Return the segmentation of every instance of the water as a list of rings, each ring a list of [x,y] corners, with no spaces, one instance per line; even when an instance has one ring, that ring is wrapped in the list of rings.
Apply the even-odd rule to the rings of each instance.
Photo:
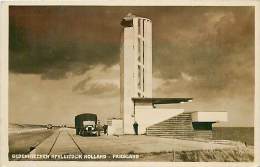
[[[213,139],[220,140],[230,140],[239,141],[245,143],[245,141],[247,145],[254,145],[254,127],[213,127]]]

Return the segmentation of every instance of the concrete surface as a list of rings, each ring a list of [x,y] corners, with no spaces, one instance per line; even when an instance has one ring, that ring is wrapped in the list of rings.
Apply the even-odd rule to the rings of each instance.
[[[235,147],[231,145],[221,144],[212,143],[207,141],[194,141],[165,138],[156,137],[140,135],[138,136],[131,135],[117,136],[105,136],[105,135],[97,137],[84,137],[75,135],[75,130],[67,128],[62,128],[47,139],[37,147],[34,151],[34,153],[49,154],[103,154],[142,153],[160,152],[177,151],[202,150],[207,150],[228,148]],[[80,151],[77,146],[77,144],[80,148]]]

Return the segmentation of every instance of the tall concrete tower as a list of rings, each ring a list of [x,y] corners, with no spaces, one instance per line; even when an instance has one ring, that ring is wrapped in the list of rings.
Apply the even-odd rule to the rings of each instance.
[[[152,98],[152,24],[151,20],[146,18],[138,17],[132,14],[129,14],[122,19],[121,24],[123,27],[123,33],[121,36],[120,74],[120,95],[121,109],[120,107],[121,116],[123,119],[123,128],[125,134],[129,134],[133,133],[133,124],[135,120],[135,107],[132,98]]]
[[[120,111],[122,120],[112,120],[111,130],[112,128],[114,133],[122,134],[122,128],[123,130],[123,134],[134,134],[133,124],[136,120],[139,124],[138,128],[140,134],[151,134],[148,129],[152,126],[184,113],[184,109],[176,108],[178,109],[170,108],[161,108],[160,105],[167,104],[174,104],[191,102],[193,98],[160,98],[152,97],[152,24],[151,20],[130,14],[129,14],[122,19],[121,24],[123,27],[123,32],[121,36],[120,74]],[[190,125],[196,124],[196,127],[203,127],[205,123],[210,127],[213,123],[227,120],[227,112],[194,112],[189,114],[192,118]],[[164,133],[163,127],[160,132]],[[176,124],[182,124],[177,121]]]

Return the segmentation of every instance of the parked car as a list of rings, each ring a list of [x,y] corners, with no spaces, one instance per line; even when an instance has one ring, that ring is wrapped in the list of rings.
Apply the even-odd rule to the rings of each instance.
[[[53,125],[51,124],[49,124],[47,125],[46,126],[47,129],[52,129],[53,127]]]

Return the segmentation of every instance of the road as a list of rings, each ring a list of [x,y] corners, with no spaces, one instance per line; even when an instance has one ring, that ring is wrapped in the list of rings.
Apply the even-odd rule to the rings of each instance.
[[[15,157],[12,159],[29,160],[27,159],[34,160],[100,160],[104,159],[109,160],[118,155],[127,155],[131,154],[135,155],[148,153],[163,152],[181,151],[200,150],[205,150],[222,149],[236,147],[231,145],[214,143],[213,142],[185,140],[165,138],[156,137],[141,135],[137,136],[133,135],[115,136],[108,136],[104,135],[97,137],[87,137],[79,136],[75,135],[75,129],[65,128],[61,128],[55,131],[51,136],[47,138],[28,154],[31,157]],[[32,157],[36,155],[45,155],[44,159],[42,156]]]

